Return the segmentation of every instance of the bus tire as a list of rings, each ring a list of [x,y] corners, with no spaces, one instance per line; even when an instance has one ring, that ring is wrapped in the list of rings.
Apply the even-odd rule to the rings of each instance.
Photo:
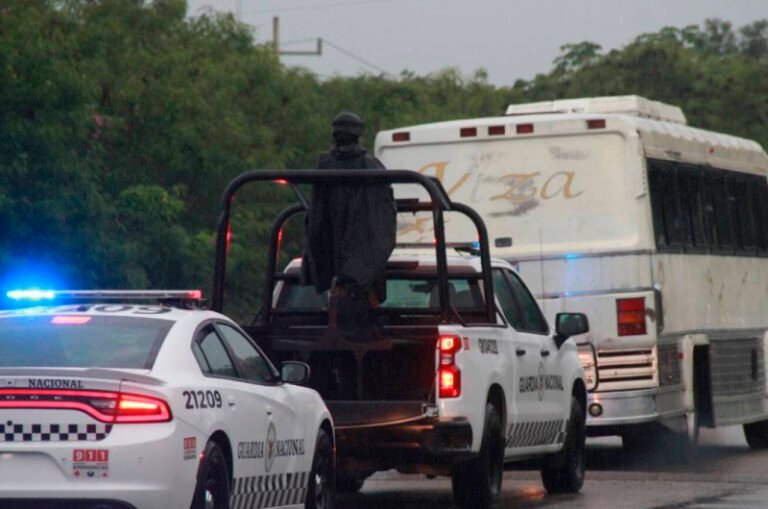
[[[452,474],[452,486],[454,501],[459,509],[487,509],[500,494],[503,474],[504,442],[501,417],[498,410],[491,402],[486,403],[485,421],[479,457],[456,466]]]
[[[571,408],[563,449],[553,457],[546,462],[541,471],[541,475],[544,486],[548,493],[552,494],[565,493],[576,493],[580,491],[583,485],[586,465],[586,429],[585,416],[578,399],[572,397]]]
[[[756,450],[763,450],[768,449],[768,421],[765,420],[752,423],[744,424],[743,427],[745,437],[747,442],[751,449]]]

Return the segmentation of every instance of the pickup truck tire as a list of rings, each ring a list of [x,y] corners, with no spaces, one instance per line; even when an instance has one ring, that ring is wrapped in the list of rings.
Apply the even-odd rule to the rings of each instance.
[[[455,467],[452,476],[452,485],[454,501],[460,509],[486,509],[490,507],[494,499],[500,494],[503,471],[504,445],[502,422],[498,409],[489,402],[486,406],[484,429],[479,456],[471,461],[465,462]]]
[[[365,480],[363,479],[357,479],[350,477],[345,476],[337,472],[336,477],[336,491],[339,493],[355,493],[359,492],[362,488],[364,484]]]
[[[760,421],[743,425],[744,434],[749,447],[754,450],[763,450],[768,449],[768,421]]]
[[[333,446],[330,438],[324,429],[320,429],[317,437],[311,472],[309,478],[305,509],[333,509],[336,489],[334,458]]]
[[[585,450],[586,430],[584,413],[579,402],[576,398],[572,398],[570,415],[567,427],[563,450],[547,461],[541,471],[542,480],[546,490],[549,494],[568,493],[577,493],[583,485],[586,462],[585,457]]]

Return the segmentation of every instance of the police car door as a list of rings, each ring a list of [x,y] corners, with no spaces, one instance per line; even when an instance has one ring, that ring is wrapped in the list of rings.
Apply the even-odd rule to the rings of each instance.
[[[255,415],[254,422],[244,422],[246,432],[243,441],[247,444],[254,441],[256,445],[246,445],[240,453],[242,462],[250,466],[245,477],[256,476],[233,484],[233,495],[253,499],[253,491],[257,492],[253,507],[270,507],[303,503],[313,451],[305,442],[305,420],[300,418],[290,387],[280,384],[275,370],[261,350],[245,334],[228,324],[218,322],[216,326],[237,364],[239,375],[250,385],[245,395],[249,415]]]
[[[522,327],[529,333],[536,335],[541,355],[539,393],[542,400],[542,417],[545,423],[545,436],[543,440],[550,442],[556,438],[560,430],[558,424],[562,424],[568,413],[570,398],[564,401],[565,389],[562,374],[563,372],[560,351],[554,341],[547,322],[534,298],[519,276],[512,271],[505,271],[504,274],[510,285],[512,292],[522,311],[523,323]]]
[[[542,419],[542,403],[539,388],[539,378],[542,367],[541,342],[539,335],[526,332],[522,311],[519,304],[515,298],[505,273],[507,269],[493,268],[494,290],[503,314],[510,326],[507,331],[510,336],[512,344],[509,387],[513,393],[513,402],[509,414],[506,433],[506,451],[538,445],[539,440],[538,431],[541,427]]]

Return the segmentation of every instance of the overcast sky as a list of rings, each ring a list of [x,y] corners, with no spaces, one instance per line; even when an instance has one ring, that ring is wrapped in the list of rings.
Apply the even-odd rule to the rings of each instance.
[[[303,66],[322,76],[353,75],[363,72],[378,74],[381,70],[394,74],[410,70],[422,75],[448,67],[457,67],[469,75],[482,66],[488,71],[491,83],[510,86],[516,79],[529,79],[540,73],[549,71],[561,45],[588,40],[600,44],[606,50],[623,46],[641,33],[654,32],[665,26],[683,26],[702,23],[706,18],[717,17],[731,22],[737,27],[768,17],[768,0],[188,0],[190,15],[196,15],[208,8],[236,13],[239,2],[242,21],[255,27],[257,41],[272,40],[272,16],[280,16],[281,47],[285,50],[313,50],[315,43],[306,39],[323,38],[326,42],[322,56],[305,57],[282,56],[284,64]]]

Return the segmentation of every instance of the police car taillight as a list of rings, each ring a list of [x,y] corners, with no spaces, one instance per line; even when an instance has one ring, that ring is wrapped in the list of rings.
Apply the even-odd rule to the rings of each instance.
[[[438,342],[439,367],[438,374],[439,397],[443,398],[455,398],[460,396],[461,392],[461,370],[456,366],[455,359],[455,354],[462,348],[461,338],[457,336],[449,335],[439,337]]]
[[[115,423],[141,423],[166,422],[171,420],[171,412],[167,403],[161,399],[150,397],[131,394],[124,394],[120,393],[117,408]]]
[[[2,389],[0,393],[0,409],[35,409],[80,411],[101,422],[109,424],[122,423],[149,423],[166,422],[172,420],[170,408],[166,402],[160,399],[147,396],[106,391],[92,391],[41,389]]]

